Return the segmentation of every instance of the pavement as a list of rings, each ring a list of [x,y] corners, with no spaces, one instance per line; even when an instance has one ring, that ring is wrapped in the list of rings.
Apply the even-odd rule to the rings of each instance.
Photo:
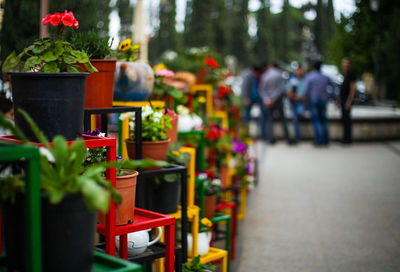
[[[317,148],[308,143],[303,143],[293,147],[282,143],[271,146],[259,143],[257,147],[260,163],[260,179],[258,185],[249,196],[247,217],[240,223],[236,259],[232,264],[232,271],[240,272],[255,271],[288,272],[295,271],[316,272],[351,271],[373,272],[400,272],[400,142],[387,142],[385,143],[359,143],[348,146],[333,144],[328,148]]]

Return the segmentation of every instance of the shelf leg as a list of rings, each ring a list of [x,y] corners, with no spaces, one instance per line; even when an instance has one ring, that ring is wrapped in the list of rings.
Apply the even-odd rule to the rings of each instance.
[[[175,224],[171,224],[173,225],[169,225],[165,226],[165,239],[166,247],[165,266],[165,271],[169,272],[173,272],[174,270],[174,260],[175,240]]]

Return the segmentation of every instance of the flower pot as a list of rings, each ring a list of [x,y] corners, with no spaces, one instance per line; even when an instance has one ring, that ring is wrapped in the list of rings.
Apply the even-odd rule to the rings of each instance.
[[[209,250],[210,246],[210,242],[212,237],[211,232],[202,232],[198,233],[198,250],[197,248],[198,254],[202,256],[207,254]],[[188,254],[191,255],[192,251],[193,238],[191,233],[189,233],[187,234],[188,246]]]
[[[159,141],[150,142],[152,141],[142,141],[142,157],[143,159],[148,158],[155,160],[165,161],[166,159],[167,154],[168,150],[168,145],[170,141],[170,139],[167,140]],[[135,141],[127,140],[126,141],[128,156],[130,159],[135,160]]]
[[[117,61],[116,69],[114,77],[114,82],[115,86],[114,93],[114,101],[143,101],[147,100],[150,95],[153,88],[154,82],[154,73],[150,65],[146,63],[138,61],[136,62],[131,62]]]
[[[42,251],[43,271],[54,272],[52,271],[65,272],[77,271],[88,272],[92,271],[93,248],[96,218],[96,213],[90,212],[87,208],[82,195],[77,194],[67,196],[58,204],[54,205],[50,204],[47,197],[42,197]],[[7,260],[9,267],[9,271],[28,271],[25,262],[25,249],[26,241],[24,210],[24,200],[22,195],[16,199],[15,204],[5,203],[3,207],[5,243],[7,255]]]
[[[18,107],[25,110],[37,124],[39,128],[50,141],[54,136],[61,135],[70,141],[82,135],[83,129],[83,121],[85,89],[86,77],[89,73],[66,73],[16,72],[11,74],[11,79],[15,118],[15,123],[32,142],[37,140],[23,116],[17,112]]]
[[[116,181],[116,189],[120,194],[122,198],[122,202],[120,204],[116,204],[115,223],[117,225],[123,225],[133,223],[134,215],[135,202],[136,188],[138,172],[137,171],[123,170],[131,174],[122,176],[117,176]],[[98,217],[100,224],[105,225],[106,217],[104,213],[99,213],[99,217]]]
[[[167,135],[170,140],[170,143],[168,144],[172,145],[175,141],[176,143],[178,136],[178,120],[179,116],[178,116],[171,118],[171,130],[169,130],[167,131]]]
[[[221,184],[222,188],[226,188],[228,185],[228,176],[229,168],[227,167],[221,167],[219,171],[220,173]]]
[[[172,181],[166,181],[162,179],[160,183],[157,183],[153,180],[146,180],[138,185],[137,204],[138,207],[161,213],[166,214],[176,213],[179,201],[180,191],[180,180]]]
[[[93,108],[108,108],[112,107],[114,87],[114,76],[116,68],[116,60],[108,59],[91,59],[90,61],[93,66],[97,68],[98,72],[92,73],[87,77],[86,86],[85,102],[84,107],[88,109]],[[85,67],[82,64],[81,67]]]
[[[215,194],[213,195],[205,196],[204,212],[204,216],[210,219],[211,219],[214,217],[216,204],[217,199],[217,195]]]

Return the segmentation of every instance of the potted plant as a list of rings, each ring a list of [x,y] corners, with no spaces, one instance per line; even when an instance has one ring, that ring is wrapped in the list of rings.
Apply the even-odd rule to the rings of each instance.
[[[200,173],[198,177],[204,181],[205,196],[204,201],[204,216],[210,219],[214,217],[216,204],[217,202],[217,198],[220,192],[221,188],[221,179],[217,178],[210,179],[206,173]]]
[[[204,264],[202,264],[200,259],[200,255],[198,255],[189,262],[186,262],[183,266],[183,272],[210,272],[215,271],[216,267],[210,263]]]
[[[157,160],[165,161],[168,150],[168,144],[170,140],[167,135],[167,131],[171,128],[171,117],[164,114],[163,110],[157,110],[150,106],[145,106],[142,110],[142,128],[141,132],[142,142],[142,157]],[[120,119],[123,120],[129,118],[130,135],[132,135],[130,138],[126,140],[128,155],[130,159],[135,159],[135,137],[134,139],[135,119],[133,113],[121,114]]]
[[[209,250],[210,246],[211,238],[212,238],[211,229],[213,225],[211,221],[206,217],[205,217],[200,220],[198,238],[198,247],[197,251],[200,256],[203,256],[207,254]],[[192,250],[192,242],[193,240],[192,233],[188,233],[188,254],[191,254]]]
[[[228,134],[223,132],[222,136],[216,141],[215,152],[215,164],[218,170],[222,185],[223,188],[227,187],[228,183],[228,176],[229,168],[227,164],[228,163],[227,158],[228,154],[231,154],[233,150],[232,147],[232,137]]]
[[[164,214],[176,213],[179,200],[181,183],[180,174],[168,174],[166,175],[149,178],[146,178],[145,182],[138,184],[138,191],[137,202],[140,207]],[[189,153],[179,151],[181,145],[178,143],[174,143],[168,150],[166,161],[169,164],[173,164],[185,166],[189,163],[190,159]]]
[[[114,162],[101,162],[85,166],[86,150],[84,142],[78,139],[69,146],[63,136],[56,136],[51,145],[26,112],[19,110],[43,146],[39,149],[41,153],[40,164],[40,183],[42,194],[41,207],[42,221],[43,271],[91,271],[92,267],[93,249],[95,227],[96,211],[108,212],[111,195],[114,202],[121,202],[121,197],[114,189],[109,181],[103,178],[102,174],[106,168],[119,166],[132,169],[149,166],[158,165],[153,162],[136,161]],[[4,219],[4,228],[7,259],[10,271],[26,271],[23,253],[25,244],[23,211],[25,182],[18,176],[7,176],[0,179],[1,202]],[[15,136],[26,144],[28,140],[20,130],[0,114],[0,126],[10,130]]]
[[[14,106],[14,109],[20,108],[27,111],[47,137],[51,139],[58,135],[63,135],[68,141],[80,136],[83,129],[83,108],[85,92],[85,80],[89,73],[81,73],[82,69],[75,63],[82,63],[88,71],[93,72],[97,71],[91,64],[86,53],[78,50],[73,49],[72,45],[63,38],[67,28],[78,28],[79,24],[72,12],[48,14],[42,21],[42,25],[50,24],[57,27],[57,38],[42,38],[35,41],[18,55],[14,51],[6,58],[3,64],[3,72],[7,73],[12,70],[20,72],[10,72]],[[21,115],[16,112],[15,121],[31,141],[38,141]]]
[[[107,108],[112,107],[114,86],[114,76],[116,68],[116,59],[105,59],[110,57],[111,51],[112,39],[109,43],[109,38],[100,36],[98,33],[92,30],[86,33],[76,33],[72,39],[72,44],[75,49],[86,52],[91,62],[98,72],[90,74],[87,78],[86,83],[85,108]]]
[[[151,66],[144,62],[136,61],[137,59],[140,48],[138,44],[132,44],[132,39],[127,39],[119,44],[117,58],[118,58],[115,75],[114,101],[144,101],[148,99],[152,90],[154,82],[154,74]]]

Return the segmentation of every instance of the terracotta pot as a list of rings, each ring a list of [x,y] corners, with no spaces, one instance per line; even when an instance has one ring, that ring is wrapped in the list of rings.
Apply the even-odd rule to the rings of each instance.
[[[142,144],[142,157],[143,159],[148,158],[155,160],[165,161],[166,159],[167,154],[168,150],[168,145],[170,141],[170,139],[162,141],[143,141]],[[130,159],[135,160],[135,141],[126,140],[126,141],[128,156]]]
[[[216,204],[217,196],[215,193],[214,195],[206,196],[205,197],[204,212],[204,216],[210,219],[211,219],[214,217]]]
[[[98,72],[92,73],[87,77],[86,86],[85,103],[84,108],[107,108],[112,107],[114,87],[114,77],[116,66],[116,60],[102,59],[91,59],[90,61],[93,66],[97,68]]]
[[[169,136],[170,142],[169,144],[171,145],[175,142],[177,141],[178,135],[178,115],[171,120],[171,126],[172,126],[171,130],[168,130],[167,133],[168,138]]]
[[[115,219],[116,225],[123,225],[133,223],[134,215],[135,201],[136,187],[138,172],[130,170],[124,170],[128,175],[121,176],[117,176],[116,183],[116,190],[121,194],[122,200],[121,204],[116,204],[116,212]],[[105,224],[106,220],[105,214],[99,212],[99,221],[101,224]]]
[[[228,176],[229,168],[227,167],[221,167],[219,171],[220,171],[220,176],[222,188],[226,188],[228,185]]]

